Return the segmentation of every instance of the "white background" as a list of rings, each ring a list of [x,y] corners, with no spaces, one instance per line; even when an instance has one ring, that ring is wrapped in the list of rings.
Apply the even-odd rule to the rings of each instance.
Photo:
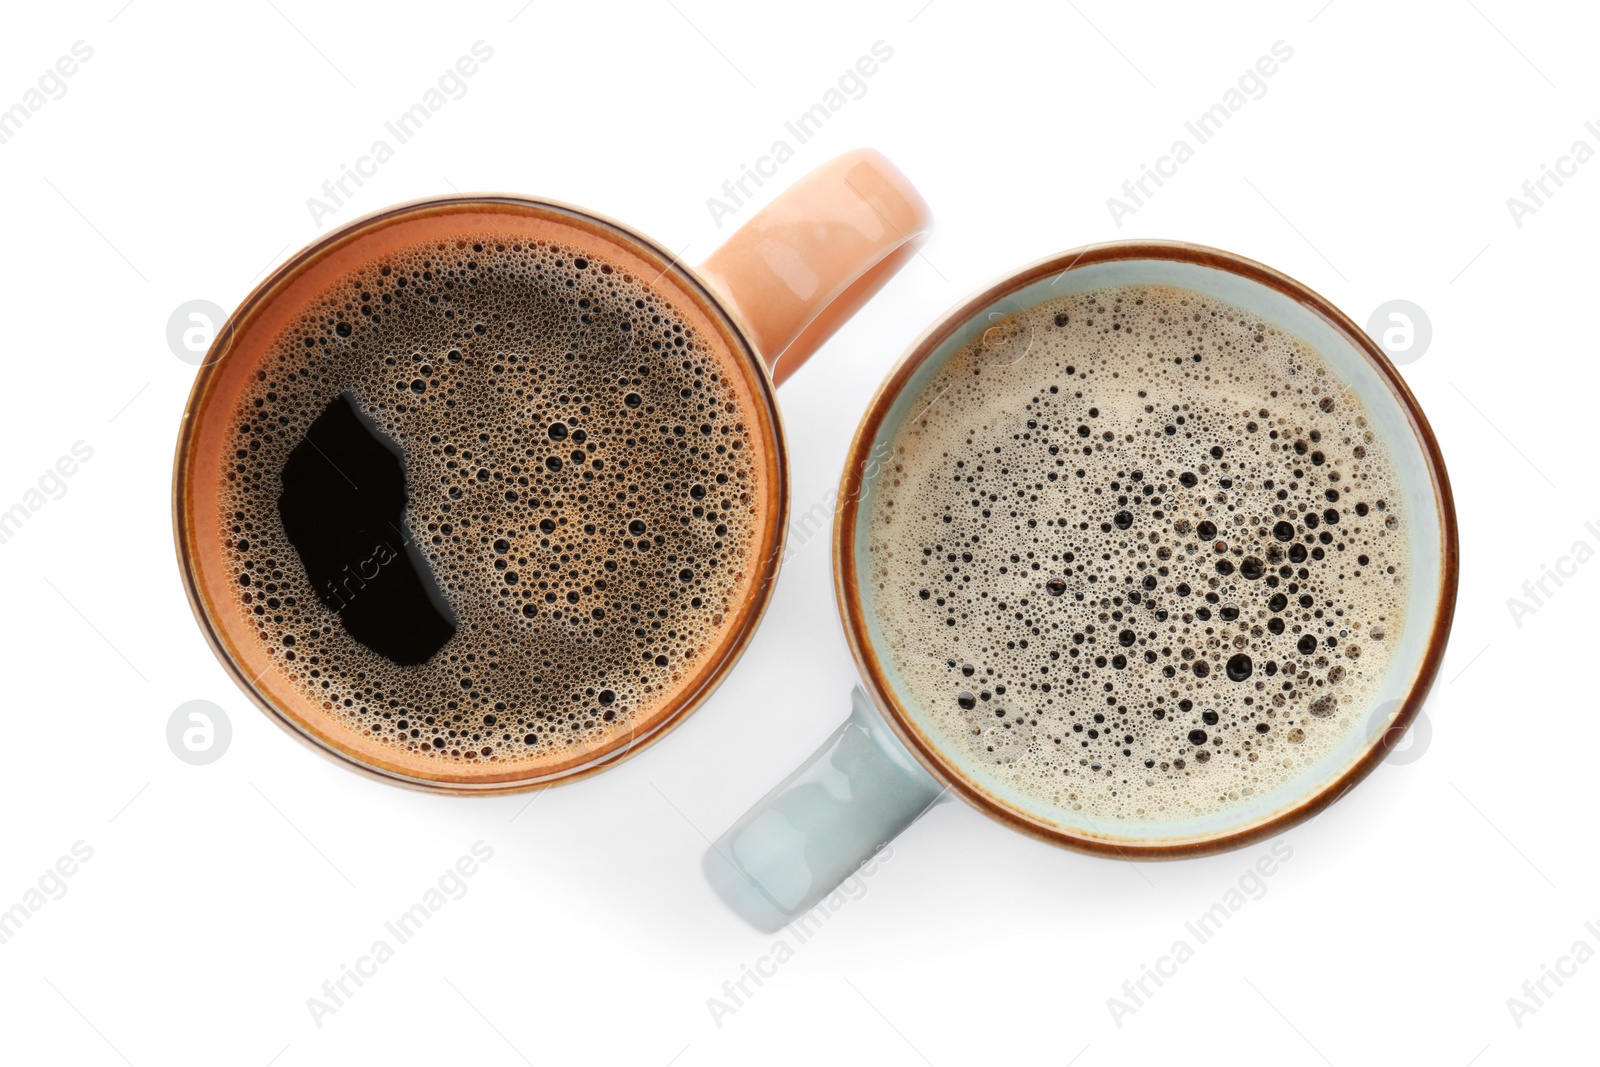
[[[1600,869],[1589,833],[1596,745],[1593,608],[1600,563],[1585,564],[1518,626],[1506,603],[1581,540],[1600,549],[1593,471],[1595,234],[1600,162],[1585,165],[1518,227],[1505,201],[1582,138],[1598,150],[1593,14],[1574,5],[1346,0],[1218,5],[841,2],[771,5],[692,0],[598,7],[549,1],[351,6],[288,0],[209,3],[12,4],[0,42],[0,108],[13,104],[78,39],[94,54],[0,151],[6,339],[0,510],[18,502],[78,439],[94,454],[0,551],[5,660],[0,910],[18,902],[78,840],[94,853],[0,950],[0,1060],[86,1064],[581,1063],[1072,1063],[1495,1064],[1592,1061],[1600,962],[1586,963],[1518,1026],[1506,1002],[1581,939],[1600,952]],[[632,224],[698,263],[724,238],[705,204],[881,39],[894,54],[759,198],[847,148],[877,146],[918,183],[937,215],[936,238],[782,393],[797,515],[825,498],[868,397],[912,337],[963,295],[1027,261],[1094,240],[1150,236],[1209,243],[1266,261],[1318,289],[1362,324],[1384,300],[1408,298],[1432,317],[1432,348],[1402,370],[1434,424],[1454,478],[1463,537],[1461,600],[1419,760],[1387,764],[1321,818],[1282,837],[1293,857],[1203,946],[1187,931],[1268,849],[1141,866],[1061,852],[1008,831],[959,804],[943,805],[896,842],[891,859],[815,935],[718,1026],[706,1002],[774,946],[723,909],[698,870],[704,846],[836,727],[854,677],[832,604],[827,538],[797,545],[759,635],[721,691],[671,737],[614,771],[540,796],[466,800],[419,795],[362,779],[308,752],[247,703],[213,659],[190,617],[170,545],[171,446],[194,369],[167,348],[168,315],[193,298],[232,308],[264,272],[320,233],[305,205],[480,38],[494,56],[323,228],[397,201],[452,190],[513,190],[576,202]],[[1281,39],[1294,56],[1156,196],[1117,226],[1105,204]],[[479,839],[494,855],[440,913],[319,1027],[306,1005]],[[180,763],[164,739],[169,714],[192,698],[216,701],[232,720],[232,747],[209,767]],[[1195,956],[1118,1026],[1106,1002],[1182,938]]]

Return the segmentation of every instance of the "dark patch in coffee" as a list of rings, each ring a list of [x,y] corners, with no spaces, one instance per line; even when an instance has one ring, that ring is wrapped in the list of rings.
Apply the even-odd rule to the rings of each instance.
[[[348,392],[341,392],[311,425],[284,465],[278,507],[285,534],[296,550],[318,599],[335,613],[353,638],[398,665],[426,663],[456,632],[455,616],[404,524],[408,496],[403,452],[365,416]]]

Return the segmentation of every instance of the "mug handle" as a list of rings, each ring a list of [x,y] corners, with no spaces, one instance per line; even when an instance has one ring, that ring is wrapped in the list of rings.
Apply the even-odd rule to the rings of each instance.
[[[746,222],[698,268],[698,273],[714,289],[744,327],[777,385],[785,380],[900,269],[926,239],[931,220],[929,208],[901,171],[873,149],[858,149],[838,157],[807,174]]]
[[[947,794],[905,748],[858,685],[852,691],[852,714],[803,765],[765,796],[720,837],[703,856],[702,868],[714,889],[741,917],[763,931],[774,932],[810,909]]]

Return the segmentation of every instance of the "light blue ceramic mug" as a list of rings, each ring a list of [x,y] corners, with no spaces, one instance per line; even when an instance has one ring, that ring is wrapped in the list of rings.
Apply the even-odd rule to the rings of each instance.
[[[1127,859],[1162,859],[1209,854],[1262,840],[1316,814],[1372,771],[1419,713],[1442,658],[1453,614],[1457,582],[1457,533],[1448,477],[1429,425],[1403,381],[1378,346],[1343,314],[1308,288],[1260,264],[1215,249],[1170,242],[1119,242],[1079,249],[1017,270],[956,307],[920,337],[883,384],[859,426],[843,476],[834,531],[835,588],[847,638],[861,674],[849,717],[807,761],[734,824],[704,856],[704,871],[718,893],[752,924],[773,931],[811,908],[901,831],[951,793],[1013,828],[1063,847]],[[1165,818],[1095,819],[1075,805],[1028,790],[951,741],[896,668],[890,655],[868,555],[870,520],[902,422],[925,411],[925,389],[955,355],[993,338],[999,372],[1025,357],[1030,341],[1007,333],[1031,309],[1063,297],[1122,286],[1161,286],[1231,305],[1316,349],[1333,375],[1363,402],[1372,431],[1388,444],[1406,522],[1395,529],[1408,578],[1399,633],[1386,634],[1387,666],[1367,693],[1369,706],[1342,711],[1350,726],[1321,752],[1267,788],[1205,812]],[[1319,537],[1333,563],[1333,536],[1301,525],[1299,533],[1321,560]],[[1321,647],[1301,659],[1332,671]],[[1268,536],[1260,554],[1283,561]],[[1048,487],[1070,505],[1066,481]],[[1189,758],[1206,761],[1210,754],[1197,744]]]

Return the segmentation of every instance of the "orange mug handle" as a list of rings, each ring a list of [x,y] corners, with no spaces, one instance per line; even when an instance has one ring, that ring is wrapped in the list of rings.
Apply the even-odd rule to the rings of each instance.
[[[739,320],[777,385],[783,382],[909,260],[927,237],[932,212],[906,177],[881,154],[871,149],[858,149],[834,159],[806,175],[742,226],[700,266],[699,272]]]

